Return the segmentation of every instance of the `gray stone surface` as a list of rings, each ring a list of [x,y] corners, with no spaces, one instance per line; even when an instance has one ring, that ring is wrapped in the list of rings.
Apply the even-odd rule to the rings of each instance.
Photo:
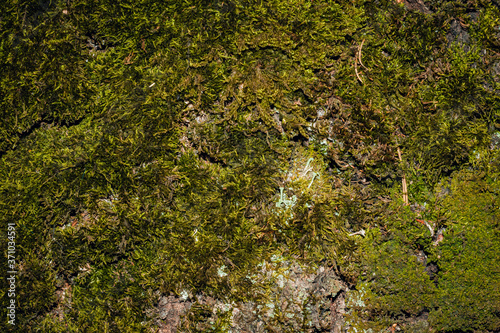
[[[264,265],[259,278],[267,277],[273,280],[272,298],[262,303],[248,302],[237,304],[230,304],[223,301],[200,295],[192,299],[184,299],[174,296],[163,296],[154,311],[159,333],[166,333],[181,332],[177,328],[184,314],[196,303],[209,306],[212,310],[212,318],[203,321],[207,323],[216,322],[218,314],[230,311],[231,321],[228,332],[327,332],[338,333],[342,332],[345,309],[345,296],[348,290],[347,285],[334,272],[331,268],[320,267],[312,273],[305,271],[299,264],[284,262]],[[285,272],[282,268],[288,268]]]

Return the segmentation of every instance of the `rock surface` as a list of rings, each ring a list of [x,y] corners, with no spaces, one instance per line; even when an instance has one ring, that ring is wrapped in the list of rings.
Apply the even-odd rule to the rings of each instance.
[[[212,309],[212,315],[205,323],[213,323],[217,321],[222,313],[231,312],[230,332],[265,332],[282,331],[283,326],[292,332],[325,332],[340,333],[344,324],[345,304],[345,299],[348,288],[347,284],[339,278],[331,268],[319,267],[314,273],[307,273],[299,264],[290,264],[288,272],[283,275],[272,276],[277,272],[273,270],[273,265],[263,265],[263,274],[269,274],[275,282],[272,292],[272,299],[265,303],[259,304],[252,302],[237,304],[228,304],[223,301],[200,295],[190,299],[184,299],[174,296],[162,296],[155,310],[156,323],[160,333],[171,333],[183,330],[178,328],[188,310],[195,304],[206,306]]]

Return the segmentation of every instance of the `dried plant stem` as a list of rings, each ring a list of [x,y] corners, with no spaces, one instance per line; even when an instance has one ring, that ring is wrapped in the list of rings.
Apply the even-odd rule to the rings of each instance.
[[[363,40],[360,46],[361,47],[358,47],[357,53],[355,57],[355,64],[354,62],[355,73],[357,77],[361,84],[365,84],[364,83],[360,76],[358,72],[357,66],[358,60],[363,68],[364,66],[365,70],[366,68],[363,64],[361,60],[361,51],[363,44],[365,40]]]
[[[360,45],[358,55],[360,65],[364,68],[367,69],[362,62],[362,48],[365,41],[366,40],[363,40]]]
[[[405,173],[403,173],[402,187],[403,191],[403,200],[405,204],[405,205],[409,205],[408,194],[407,187],[407,183]],[[402,157],[400,148],[398,147],[397,149],[400,162],[402,162]]]
[[[364,83],[360,77],[357,69],[357,59],[356,57],[355,64],[355,72],[358,79],[361,83],[361,84],[365,84]]]

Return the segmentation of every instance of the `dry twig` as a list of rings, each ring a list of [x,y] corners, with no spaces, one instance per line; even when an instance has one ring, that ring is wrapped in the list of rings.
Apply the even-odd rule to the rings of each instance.
[[[363,40],[360,45],[358,53],[358,56],[360,64],[363,68],[367,69],[362,62],[362,48],[365,41],[366,40]]]
[[[360,77],[357,69],[357,59],[356,57],[355,64],[355,72],[358,79],[361,83],[361,84],[365,84],[364,83]]]
[[[408,194],[407,190],[407,186],[406,177],[404,173],[403,174],[402,186],[403,188],[403,199],[405,203],[405,205],[409,205]],[[402,161],[402,157],[400,148],[398,146],[398,156],[401,163]]]

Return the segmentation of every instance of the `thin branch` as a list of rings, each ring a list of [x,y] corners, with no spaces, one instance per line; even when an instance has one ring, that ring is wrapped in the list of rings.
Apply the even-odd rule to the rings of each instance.
[[[357,69],[357,59],[356,57],[355,64],[355,72],[358,79],[363,85],[364,83],[360,77]]]
[[[348,236],[360,235],[364,237],[366,233],[367,232],[364,229],[360,230],[360,231],[349,234]]]
[[[434,237],[435,234],[434,229],[428,222],[428,221],[422,220],[420,219],[416,219],[416,221],[424,225],[430,230],[431,236],[432,237]],[[429,222],[433,222],[431,221],[429,221]]]
[[[360,45],[358,53],[358,56],[360,64],[363,68],[367,69],[362,62],[362,48],[365,41],[366,40],[363,40]]]
[[[409,205],[408,194],[407,187],[407,183],[405,173],[403,173],[402,187],[403,189],[403,198],[405,205]],[[400,162],[402,162],[402,157],[400,148],[398,147],[397,149]]]

